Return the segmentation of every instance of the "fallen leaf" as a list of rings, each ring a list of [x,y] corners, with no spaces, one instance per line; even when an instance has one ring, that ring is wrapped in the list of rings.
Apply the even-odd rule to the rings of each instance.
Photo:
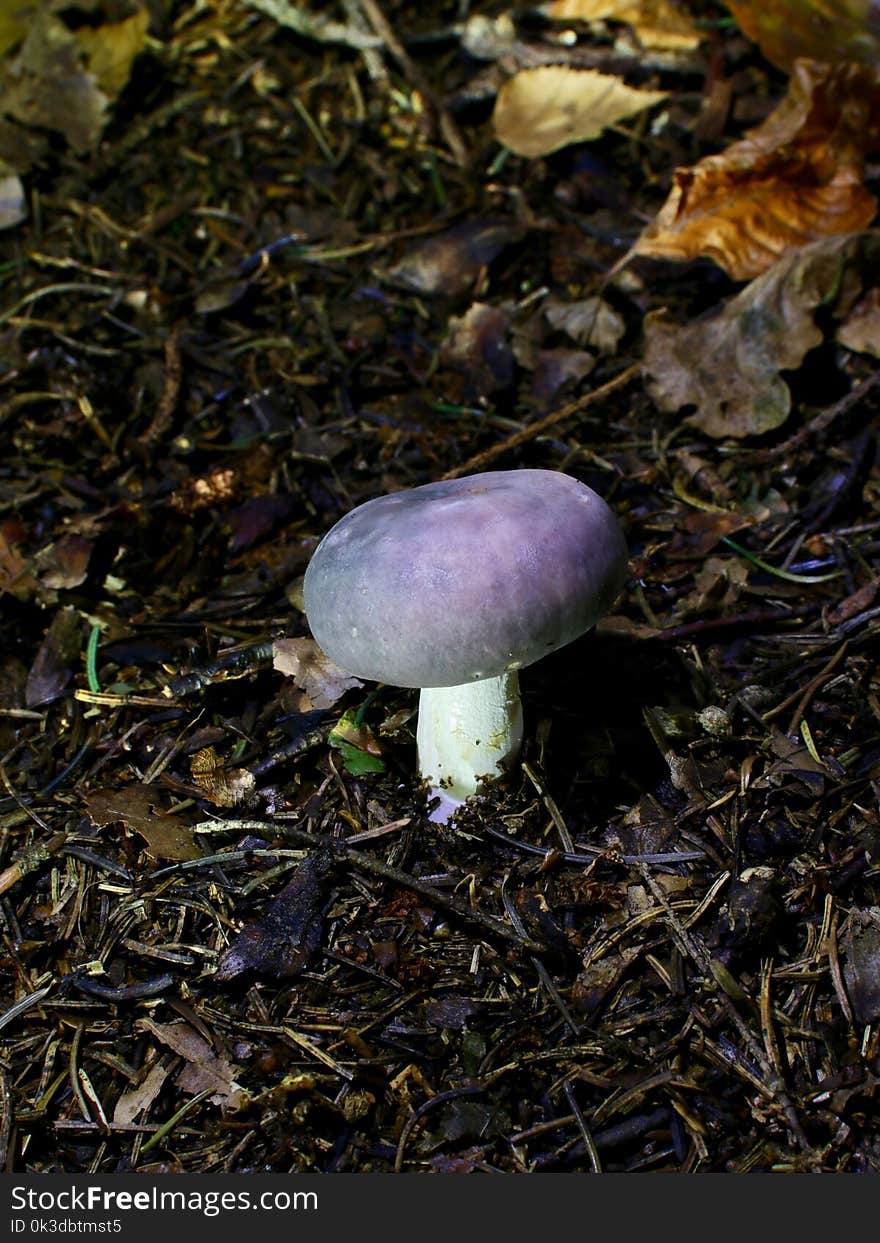
[[[668,0],[552,0],[539,8],[542,13],[553,20],[579,20],[587,22],[609,20],[625,23],[631,26],[641,45],[647,49],[667,51],[693,51],[701,41],[702,35],[683,10]]]
[[[880,11],[877,0],[769,0],[765,3],[757,3],[753,0],[725,0],[743,33],[756,42],[767,59],[786,71],[799,57],[812,57],[829,63],[856,62],[874,68],[880,60]]]
[[[795,64],[787,95],[764,122],[721,153],[708,157],[693,167],[676,170],[668,200],[634,246],[634,254],[681,261],[708,256],[736,280],[747,280],[767,270],[783,253],[825,236],[842,234],[867,228],[876,213],[876,199],[862,186],[865,152],[877,144],[880,127],[880,86],[867,69],[851,64],[832,66],[802,59]]]
[[[0,600],[5,592],[22,601],[28,601],[39,587],[33,575],[30,563],[21,550],[21,543],[25,537],[25,532],[18,520],[13,517],[0,523]]]
[[[5,68],[0,99],[0,112],[29,126],[48,129],[62,134],[75,152],[84,152],[94,147],[104,127],[109,99],[98,87],[94,77],[84,66],[76,37],[59,17],[42,9],[31,17],[27,35],[16,56]]]
[[[58,610],[44,636],[27,678],[25,701],[29,709],[53,702],[61,696],[72,676],[72,666],[78,659],[82,645],[82,621],[77,609],[66,607]]]
[[[39,552],[34,559],[34,565],[41,578],[42,585],[47,589],[60,590],[71,589],[82,584],[87,576],[89,563],[93,548],[92,542],[83,536],[72,534],[63,537]]]
[[[747,563],[737,558],[709,556],[694,577],[695,590],[687,595],[680,604],[682,615],[694,614],[699,617],[717,614],[723,616],[730,615],[748,579]]]
[[[669,552],[677,558],[699,560],[705,558],[721,539],[749,525],[752,520],[748,515],[732,511],[707,511],[697,510],[687,513],[683,520],[676,524]]]
[[[547,320],[554,329],[563,332],[580,346],[592,346],[604,354],[613,355],[626,329],[623,318],[604,299],[594,296],[568,304],[551,296],[544,305],[544,313]]]
[[[875,286],[867,292],[853,308],[846,320],[838,328],[835,339],[843,346],[853,351],[867,353],[880,359],[880,287]]]
[[[661,408],[674,411],[692,404],[697,410],[687,419],[712,437],[759,435],[782,425],[790,412],[792,395],[780,372],[798,369],[807,351],[823,342],[823,332],[814,320],[819,307],[846,315],[859,291],[842,293],[843,275],[848,263],[853,277],[880,265],[880,230],[823,239],[788,254],[718,310],[687,325],[674,324],[663,311],[645,317],[645,365],[652,397]]]
[[[116,1103],[113,1115],[113,1123],[119,1125],[128,1125],[134,1122],[138,1115],[148,1110],[157,1097],[170,1073],[171,1065],[160,1061],[154,1063],[142,1081],[121,1094]]]
[[[273,666],[275,670],[293,678],[297,685],[309,701],[307,706],[301,703],[298,710],[305,712],[332,707],[348,690],[365,685],[362,681],[341,668],[325,656],[316,642],[308,638],[287,638],[275,640]]]
[[[549,401],[563,385],[581,380],[592,371],[596,364],[596,356],[586,351],[560,348],[539,350],[534,358],[531,391],[532,395],[543,403]]]
[[[171,861],[185,861],[202,857],[195,843],[192,828],[179,815],[162,813],[160,786],[143,783],[133,783],[117,791],[95,790],[83,797],[90,817],[95,824],[102,827],[120,821],[130,830],[137,832],[147,842],[147,851],[157,859]]]
[[[844,954],[843,973],[855,1020],[860,1026],[873,1023],[880,1019],[880,907],[854,908],[850,911],[844,943]]]
[[[482,271],[511,243],[522,237],[523,229],[512,221],[502,218],[489,218],[464,222],[415,245],[394,265],[384,273],[388,280],[421,294],[451,296],[462,294],[472,287]]]
[[[227,1107],[238,1108],[246,1097],[244,1091],[234,1078],[242,1069],[227,1059],[215,1053],[207,1040],[186,1023],[158,1024],[147,1018],[137,1020],[137,1027],[148,1032],[155,1038],[185,1060],[187,1064],[176,1078],[177,1085],[184,1091],[193,1095],[213,1088],[211,1099],[214,1103]]]
[[[134,12],[118,21],[106,21],[98,26],[82,25],[75,32],[77,41],[84,54],[89,71],[93,74],[101,91],[114,100],[127,84],[134,59],[143,49],[149,24],[149,12],[146,6],[137,5]]]
[[[463,316],[450,318],[447,336],[441,348],[443,361],[465,374],[468,399],[481,397],[509,387],[513,378],[514,361],[509,337],[510,331],[510,316],[499,308],[476,301]]]
[[[239,767],[227,768],[212,745],[195,752],[190,760],[191,772],[194,781],[204,792],[209,801],[220,807],[231,807],[249,802],[255,786],[255,778],[253,773],[247,769]]]
[[[560,65],[547,65],[520,71],[508,79],[499,90],[492,118],[497,140],[519,155],[534,157],[546,155],[570,144],[595,139],[608,127],[665,99],[668,92],[643,90],[630,87],[617,77],[588,69],[575,69]]]

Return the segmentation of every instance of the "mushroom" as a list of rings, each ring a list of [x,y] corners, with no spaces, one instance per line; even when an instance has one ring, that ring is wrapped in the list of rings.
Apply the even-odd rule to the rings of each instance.
[[[627,561],[626,542],[613,512],[597,493],[571,476],[541,468],[480,473],[381,496],[355,508],[334,525],[317,546],[306,572],[303,587],[305,610],[314,637],[327,656],[354,676],[421,690],[417,734],[419,770],[441,800],[431,819],[443,821],[485,780],[497,777],[518,754],[523,734],[517,671],[582,635],[609,608],[624,583]]]

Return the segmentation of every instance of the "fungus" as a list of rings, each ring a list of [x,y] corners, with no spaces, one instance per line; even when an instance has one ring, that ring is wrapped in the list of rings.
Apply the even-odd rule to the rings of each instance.
[[[624,583],[627,549],[615,515],[597,493],[571,476],[549,470],[525,469],[477,474],[384,495],[360,505],[335,524],[318,545],[306,571],[303,588],[306,615],[314,637],[327,656],[354,676],[421,690],[417,736],[419,771],[441,800],[431,818],[443,821],[485,780],[497,777],[517,756],[523,735],[518,671],[582,635],[609,608]]]

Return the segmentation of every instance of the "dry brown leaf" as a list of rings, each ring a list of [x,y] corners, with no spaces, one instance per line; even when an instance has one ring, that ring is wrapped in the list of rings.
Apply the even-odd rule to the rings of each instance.
[[[55,701],[62,695],[73,674],[73,666],[79,659],[83,636],[83,625],[81,615],[74,607],[64,607],[57,611],[44,636],[28,674],[25,698],[27,707],[38,707]]]
[[[880,1016],[880,907],[853,908],[850,912],[845,940],[843,973],[855,1020],[860,1026],[876,1022]]]
[[[540,8],[544,15],[552,19],[589,21],[612,20],[625,23],[632,27],[641,45],[646,48],[661,51],[693,51],[701,41],[702,35],[687,15],[670,0],[551,0]]]
[[[546,65],[517,72],[504,83],[498,93],[493,114],[493,123],[497,140],[518,154],[527,157],[543,156],[570,144],[595,139],[608,127],[665,99],[668,92],[642,90],[630,87],[617,77],[592,70],[579,70],[560,65]]]
[[[74,30],[64,20],[71,7],[58,0],[40,5],[23,2],[10,4],[11,14],[0,14],[0,49],[11,48],[24,36],[16,53],[5,63],[0,88],[0,112],[25,126],[60,132],[76,152],[91,150],[98,141],[108,118],[108,107],[127,84],[134,58],[144,48],[149,20],[149,8],[135,0],[115,7],[114,20],[102,21],[103,11],[97,10],[95,23],[82,23]]]
[[[89,150],[97,143],[105,123],[108,98],[97,86],[94,76],[84,68],[76,38],[61,19],[44,10],[32,18],[26,37],[14,60],[6,66],[0,96],[0,108],[8,116],[27,125],[62,133],[69,144],[77,152]]]
[[[134,783],[117,791],[95,790],[84,797],[90,817],[96,825],[103,826],[120,821],[145,839],[149,853],[159,860],[184,861],[199,858],[201,853],[195,844],[192,829],[180,816],[162,813],[160,787],[150,784]]]
[[[134,1122],[135,1118],[150,1107],[163,1087],[172,1067],[170,1058],[169,1064],[159,1061],[154,1063],[142,1081],[135,1086],[123,1092],[116,1103],[113,1115],[113,1123],[119,1125],[128,1125]]]
[[[875,286],[868,291],[853,308],[849,316],[841,325],[836,334],[836,340],[845,347],[856,352],[868,353],[880,359],[880,287]]]
[[[479,219],[467,220],[444,231],[414,244],[399,261],[385,271],[384,277],[395,284],[424,295],[453,297],[467,292],[486,269],[508,245],[523,237],[523,228],[513,220],[502,217],[486,217]]]
[[[92,541],[79,534],[69,534],[62,537],[39,552],[34,559],[34,565],[41,577],[42,584],[46,589],[61,590],[71,589],[80,585],[86,580],[89,563],[93,549]]]
[[[442,361],[465,375],[467,398],[477,398],[509,387],[513,378],[514,360],[510,342],[510,314],[504,309],[476,301],[461,317],[450,317],[447,334],[441,347]]]
[[[239,767],[227,768],[213,746],[208,746],[196,752],[190,759],[191,771],[194,782],[204,790],[206,798],[217,806],[231,807],[250,801],[255,787],[255,776],[249,769]]]
[[[17,520],[13,518],[0,523],[0,602],[5,592],[22,601],[27,601],[39,587],[33,575],[30,561],[22,554],[21,543],[25,534]]]
[[[611,305],[599,297],[593,296],[569,304],[551,296],[544,305],[544,315],[553,328],[564,333],[580,346],[591,346],[604,354],[614,354],[626,328],[623,318]]]
[[[213,1088],[211,1099],[214,1103],[233,1108],[240,1107],[246,1093],[235,1080],[235,1075],[240,1072],[240,1067],[214,1052],[207,1040],[186,1023],[158,1024],[149,1019],[139,1019],[137,1026],[147,1031],[187,1062],[175,1081],[183,1091],[193,1095]]]
[[[880,133],[880,87],[867,70],[852,64],[831,66],[804,60],[796,63],[786,97],[762,124],[722,153],[708,157],[692,168],[677,170],[670,195],[656,218],[637,241],[634,253],[681,261],[703,256],[712,259],[736,280],[747,280],[767,270],[785,252],[825,236],[854,232],[868,227],[876,211],[876,200],[862,185],[865,152],[877,144]]]
[[[277,639],[274,644],[274,667],[277,671],[292,677],[309,702],[300,705],[301,712],[331,707],[349,690],[365,685],[360,679],[356,678],[327,658],[313,639],[305,638]]]
[[[741,30],[758,44],[766,58],[783,69],[789,69],[797,58],[810,57],[829,62],[856,62],[875,68],[880,60],[880,3],[876,0],[765,0],[764,4],[751,0],[725,0]]]
[[[150,18],[147,7],[138,6],[132,14],[118,21],[107,21],[96,27],[85,25],[76,30],[76,39],[85,55],[89,70],[94,76],[100,89],[112,99],[116,98],[128,82],[134,58],[143,50]]]
[[[847,315],[858,293],[860,273],[871,276],[880,264],[880,230],[863,233],[823,239],[791,252],[715,312],[688,325],[676,325],[662,312],[647,316],[645,323],[645,364],[652,396],[662,408],[673,411],[692,404],[698,409],[688,420],[713,437],[758,435],[781,425],[789,414],[792,396],[780,372],[798,369],[807,351],[821,343],[824,337],[813,316],[820,306],[838,315]]]

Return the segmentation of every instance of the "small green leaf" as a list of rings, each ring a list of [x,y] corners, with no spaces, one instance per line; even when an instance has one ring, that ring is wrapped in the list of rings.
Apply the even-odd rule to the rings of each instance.
[[[359,776],[369,772],[385,772],[385,763],[381,758],[363,751],[349,743],[334,739],[331,734],[330,741],[331,745],[338,749],[342,755],[345,768],[351,775]]]
[[[358,720],[355,712],[347,710],[329,733],[329,744],[341,752],[346,770],[353,775],[358,776],[368,772],[385,772],[385,766],[378,743],[370,730],[363,722]]]

